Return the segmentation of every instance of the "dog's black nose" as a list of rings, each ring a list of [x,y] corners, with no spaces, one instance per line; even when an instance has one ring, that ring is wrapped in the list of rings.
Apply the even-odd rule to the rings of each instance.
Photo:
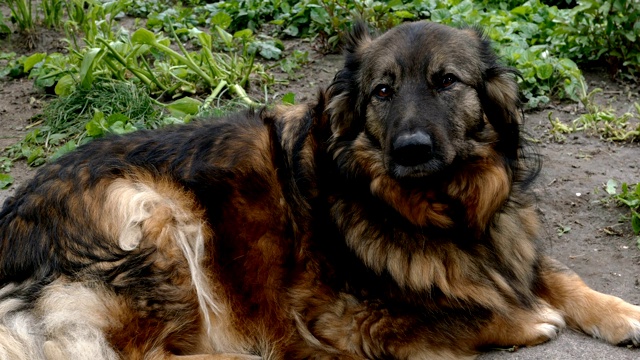
[[[393,142],[391,156],[396,163],[403,166],[416,166],[427,162],[432,158],[433,152],[433,144],[431,136],[421,131],[415,131],[417,132],[405,133],[398,136]]]

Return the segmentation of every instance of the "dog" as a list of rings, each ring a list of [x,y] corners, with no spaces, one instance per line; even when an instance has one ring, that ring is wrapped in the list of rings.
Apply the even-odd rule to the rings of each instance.
[[[326,91],[321,91],[314,103],[248,111],[225,118],[96,140],[42,168],[34,178],[5,202],[0,218],[0,359],[470,359],[489,347],[532,346],[553,338],[566,325],[613,344],[637,346],[640,342],[640,308],[587,287],[575,273],[545,255],[538,245],[538,222],[530,189],[541,163],[522,136],[523,114],[514,69],[501,65],[486,36],[473,27],[459,29],[428,22],[406,23],[374,38],[364,24],[356,24],[346,39],[344,65]]]

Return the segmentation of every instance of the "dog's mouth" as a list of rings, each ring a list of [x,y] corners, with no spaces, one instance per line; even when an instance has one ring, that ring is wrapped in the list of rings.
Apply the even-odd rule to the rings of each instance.
[[[443,171],[445,164],[442,160],[432,158],[430,161],[416,165],[408,166],[397,163],[392,160],[389,165],[390,172],[395,178],[399,179],[412,178],[414,179],[431,177]]]
[[[418,178],[431,176],[443,170],[446,164],[439,155],[431,136],[423,131],[416,131],[401,134],[395,138],[391,145],[387,163],[390,171],[396,178]]]

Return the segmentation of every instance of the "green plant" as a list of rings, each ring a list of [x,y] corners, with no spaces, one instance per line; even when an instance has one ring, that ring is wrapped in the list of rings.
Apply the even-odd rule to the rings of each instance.
[[[567,16],[560,17],[555,20],[558,25],[553,34],[558,52],[572,55],[582,62],[588,62],[599,61],[607,64],[612,74],[619,74],[624,77],[631,78],[636,78],[640,69],[640,44],[637,40],[640,33],[640,2],[636,1],[614,0],[579,0],[577,6],[570,10]]]
[[[606,190],[610,197],[614,199],[618,204],[629,208],[630,212],[630,220],[633,231],[636,235],[640,235],[640,183],[634,185],[630,185],[624,182],[620,186],[620,191],[618,191],[618,182],[612,179],[606,183]],[[639,236],[637,242],[638,247],[640,248],[640,236]]]
[[[0,39],[4,38],[10,34],[11,32],[11,30],[6,23],[3,15],[1,11],[0,14]]]
[[[576,131],[575,125],[568,125],[563,122],[558,118],[552,119],[552,112],[548,112],[548,117],[551,127],[550,132],[556,142],[563,142],[566,138],[565,134],[570,134]]]
[[[568,233],[571,231],[571,227],[570,226],[566,226],[561,224],[557,224],[556,231],[558,237],[562,237],[563,235]]]
[[[573,121],[573,129],[595,133],[605,139],[616,141],[632,141],[640,139],[640,122],[636,121],[635,124],[632,120],[637,117],[628,111],[619,117],[613,109],[604,109],[597,105],[593,98],[597,94],[603,91],[599,87],[587,93],[586,84],[582,81],[581,88],[579,97],[587,112]],[[640,104],[634,103],[638,118],[640,118]]]
[[[0,190],[2,190],[6,189],[10,187],[14,180],[12,176],[9,174],[0,172]]]
[[[93,138],[102,136],[107,133],[121,133],[143,128],[156,128],[174,120],[162,116],[159,107],[146,93],[129,82],[98,82],[86,89],[80,86],[67,96],[59,97],[48,103],[37,126],[19,143],[9,148],[6,157],[14,161],[18,159],[25,159],[30,166],[37,166],[45,162],[46,157],[56,157]]]
[[[302,65],[309,63],[308,55],[310,54],[306,51],[294,50],[291,54],[283,59],[279,63],[280,69],[286,73],[290,79],[302,76],[296,73],[297,70],[301,69]]]
[[[64,0],[42,0],[41,5],[42,10],[43,14],[43,22],[46,27],[53,28],[61,28],[63,24],[62,19],[63,14],[63,10]]]
[[[3,0],[2,2],[8,6],[11,11],[11,21],[15,23],[21,33],[27,35],[28,46],[33,47],[33,38],[35,31],[35,27],[32,0]]]

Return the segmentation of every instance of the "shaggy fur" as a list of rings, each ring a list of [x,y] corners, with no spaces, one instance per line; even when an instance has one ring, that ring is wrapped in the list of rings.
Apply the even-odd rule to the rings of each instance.
[[[489,346],[530,346],[552,339],[565,324],[615,344],[640,344],[640,308],[590,289],[570,270],[541,254],[537,244],[538,224],[528,189],[540,166],[520,135],[522,117],[514,71],[499,64],[486,39],[475,29],[454,29],[428,22],[404,24],[372,40],[365,26],[357,24],[347,42],[345,66],[314,104],[251,111],[231,117],[94,141],[40,170],[33,180],[6,201],[0,215],[0,359],[337,359],[468,359]]]

